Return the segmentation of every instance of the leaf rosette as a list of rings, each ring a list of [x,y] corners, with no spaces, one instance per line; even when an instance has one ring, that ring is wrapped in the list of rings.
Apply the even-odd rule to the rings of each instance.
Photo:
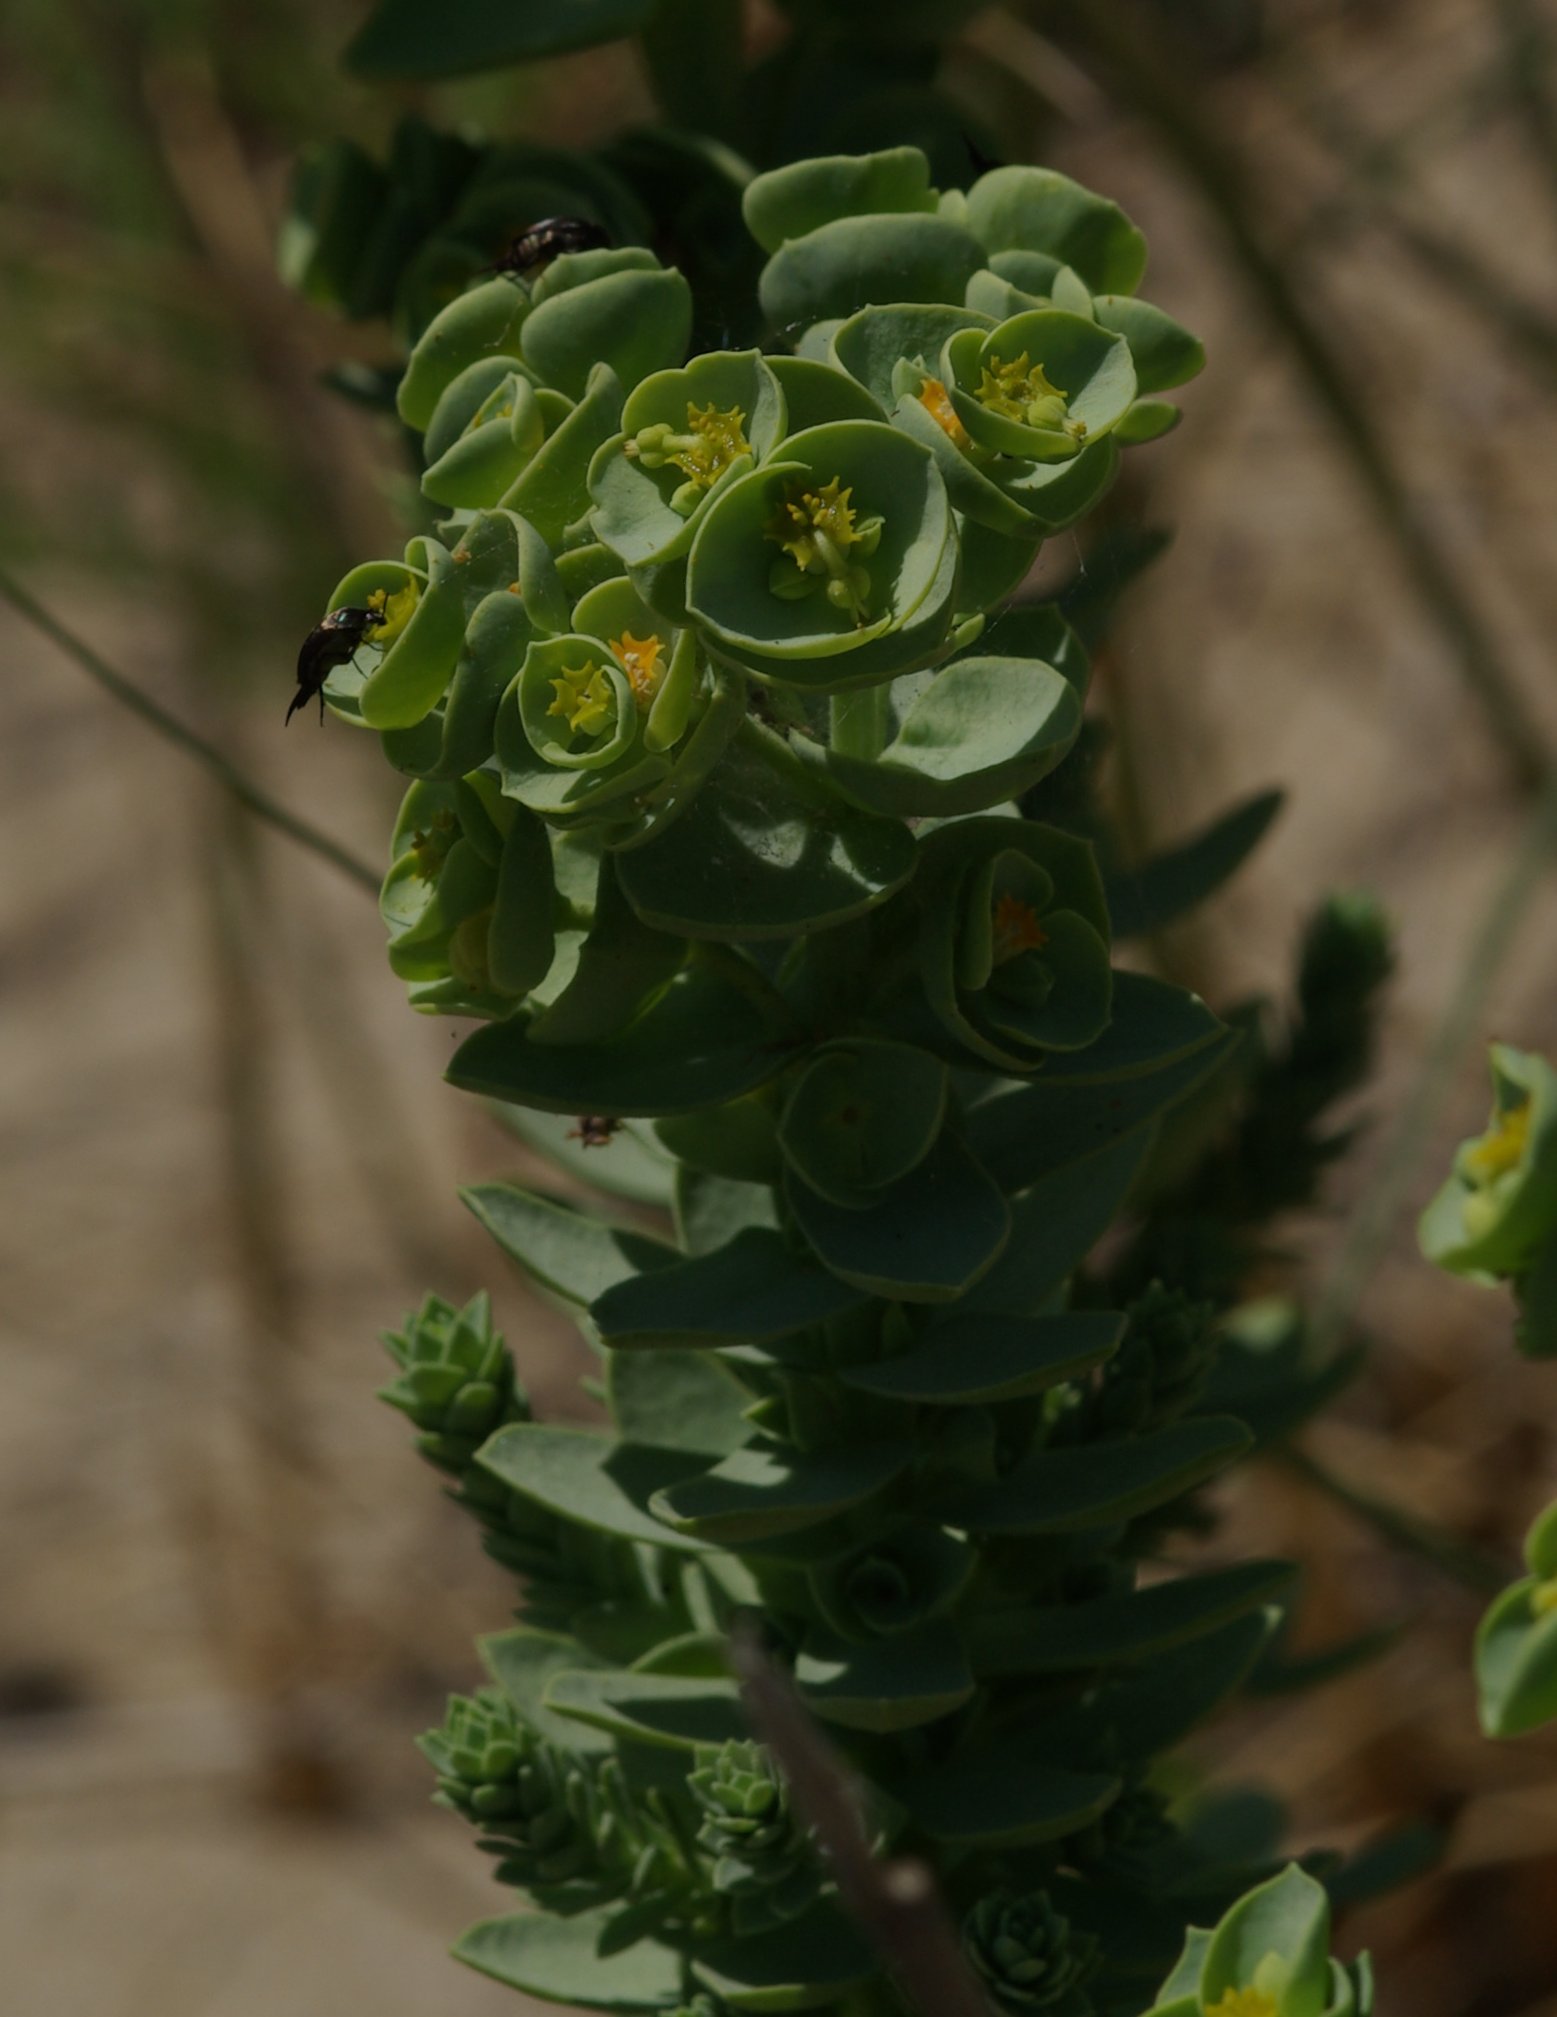
[[[679,615],[679,578],[665,595],[650,586],[654,573],[684,559],[708,507],[734,482],[772,454],[786,427],[786,405],[777,378],[759,352],[707,352],[682,369],[659,372],[633,389],[622,410],[621,431],[598,450],[589,470],[592,528],[628,569],[652,579],[639,581],[649,597]]]
[[[1238,1899],[1212,1931],[1190,1928],[1180,1960],[1161,1989],[1147,2017],[1369,2017],[1373,2004],[1372,1972],[1365,1954],[1349,1969],[1329,1956],[1330,1908],[1324,1888],[1295,1864]]]
[[[700,657],[696,631],[674,626],[648,606],[630,582],[620,577],[591,587],[575,604],[571,630],[533,641],[498,710],[494,741],[503,793],[558,827],[603,820],[623,827],[620,839],[647,838],[686,806],[742,717],[740,676],[708,668]]]
[[[978,1057],[1011,1072],[1032,1070],[1047,1052],[1080,1050],[1098,1037],[1109,1022],[1112,989],[1108,919],[1101,882],[1089,845],[1054,828],[983,816],[939,829],[923,841],[916,889],[921,915],[919,950],[921,974],[929,1004],[949,1034]]]
[[[1072,523],[1097,503],[1117,473],[1118,452],[1111,437],[1121,418],[1097,396],[1079,416],[1083,427],[1096,423],[1096,434],[1066,434],[1062,428],[1042,430],[1037,445],[1050,453],[1040,456],[1031,443],[1016,444],[1007,430],[993,444],[976,435],[986,411],[975,396],[985,380],[970,361],[1020,316],[1001,321],[972,307],[900,303],[866,308],[842,323],[831,336],[831,355],[838,365],[867,389],[898,426],[933,453],[955,509],[979,526],[1020,543],[1016,576],[1025,571],[1043,534]],[[957,342],[974,394],[964,394],[947,360],[951,345]],[[1090,352],[1117,355],[1109,346],[1124,342],[1089,323],[1099,341],[1081,340]],[[973,430],[965,423],[961,403],[968,398],[978,410]],[[1078,358],[1067,365],[1078,387],[1084,366]],[[997,377],[991,383],[1002,404],[1010,404]],[[1024,353],[1007,349],[1005,359],[1014,365]],[[1043,339],[1059,347],[1052,328]],[[1069,314],[1065,324],[1087,319]]]
[[[1536,1519],[1525,1538],[1524,1553],[1528,1574],[1503,1592],[1484,1615],[1475,1637],[1475,1663],[1481,1723],[1489,1737],[1510,1739],[1557,1719],[1557,1505],[1552,1505]]]
[[[967,329],[949,336],[942,351],[942,384],[953,414],[975,450],[1024,462],[1067,462],[1114,431],[1128,412],[1136,392],[1135,368],[1127,340],[1085,316],[1053,308],[1026,310],[983,332]]]
[[[417,781],[406,795],[392,838],[392,864],[382,888],[379,908],[389,931],[390,968],[407,983],[412,1006],[425,1011],[505,1018],[550,969],[555,950],[553,870],[544,830],[534,816],[503,799],[492,774],[481,770],[453,783]]]
[[[1528,1269],[1557,1229],[1557,1074],[1540,1056],[1496,1044],[1489,1051],[1495,1099],[1486,1132],[1459,1145],[1450,1176],[1421,1217],[1420,1238],[1426,1256],[1449,1272],[1489,1278],[1516,1276]]]
[[[927,662],[942,649],[950,621],[958,569],[957,535],[945,487],[929,452],[886,423],[850,420],[812,427],[785,441],[780,457],[737,480],[711,504],[690,549],[686,594],[688,610],[719,657],[767,677],[824,691],[879,682]]]

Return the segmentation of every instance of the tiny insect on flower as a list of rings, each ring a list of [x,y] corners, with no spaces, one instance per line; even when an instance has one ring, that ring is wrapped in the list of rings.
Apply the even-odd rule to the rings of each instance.
[[[330,672],[353,659],[358,648],[382,628],[384,620],[378,608],[349,606],[332,610],[308,634],[300,649],[296,668],[297,690],[284,717],[288,724],[295,713],[317,694],[320,706],[320,721],[324,719],[325,705],[324,686]]]

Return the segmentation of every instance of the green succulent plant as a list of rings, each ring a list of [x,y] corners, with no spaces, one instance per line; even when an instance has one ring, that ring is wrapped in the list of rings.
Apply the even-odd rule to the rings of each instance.
[[[433,1298],[391,1343],[403,1372],[389,1392],[523,1586],[519,1624],[482,1642],[491,1683],[423,1741],[444,1802],[476,1826],[503,1882],[540,1907],[483,1922],[457,1948],[470,1965],[535,1996],[585,2008],[708,2016],[776,2008],[883,2017],[903,2006],[750,1730],[725,1649],[734,1620],[758,1615],[798,1694],[858,1775],[880,1844],[930,1861],[957,1902],[966,1960],[995,2008],[1058,2017],[1134,2017],[1186,1934],[1191,1897],[1233,1907],[1192,1986],[1180,1965],[1162,2007],[1206,2016],[1308,2017],[1343,2008],[1307,1890],[1243,1971],[1269,1857],[1212,1863],[1153,1788],[1154,1760],[1241,1685],[1280,1622],[1288,1564],[1174,1570],[1163,1541],[1297,1382],[1293,1354],[1255,1352],[1225,1296],[1155,1267],[1118,1297],[1087,1257],[1127,1211],[1144,1267],[1178,1129],[1224,1093],[1239,1037],[1192,994],[1114,964],[1115,908],[1136,931],[1206,895],[1237,867],[1275,807],[1241,808],[1199,845],[1120,880],[1064,770],[1082,738],[1088,655],[1061,602],[1019,595],[1043,541],[1092,510],[1129,451],[1177,418],[1159,396],[1201,368],[1199,343],[1137,294],[1145,242],[1117,206],[1049,170],[995,167],[937,187],[938,162],[967,152],[928,93],[912,96],[933,146],[792,148],[741,85],[763,170],[690,138],[634,136],[597,155],[429,147],[414,202],[401,188],[423,145],[412,125],[383,171],[344,151],[311,162],[288,261],[310,292],[392,318],[411,345],[394,401],[420,446],[430,529],[341,582],[331,606],[372,606],[383,620],[325,693],[408,780],[382,896],[392,966],[417,1008],[475,1019],[448,1072],[565,1164],[566,1128],[602,1192],[662,1210],[655,1226],[514,1184],[482,1184],[466,1200],[500,1246],[599,1352],[610,1430],[534,1420],[480,1298],[461,1314]],[[398,0],[382,0],[356,56],[381,75],[445,63],[445,43]],[[612,242],[489,277],[495,237],[551,213],[602,226]],[[860,94],[844,7],[795,10],[795,49],[826,48],[819,120]],[[551,33],[529,8],[487,11],[457,61],[515,60]],[[658,76],[686,46],[632,0],[573,10],[641,33]],[[344,221],[378,213],[401,258],[365,265]]]
[[[1076,1934],[1042,1891],[1024,1897],[998,1893],[980,1900],[965,1919],[962,1930],[964,1949],[998,2009],[1015,2012],[1044,2011],[1055,2017],[1084,2017],[1093,2007],[1083,1988],[1098,1961],[1098,1943],[1094,1937]]]

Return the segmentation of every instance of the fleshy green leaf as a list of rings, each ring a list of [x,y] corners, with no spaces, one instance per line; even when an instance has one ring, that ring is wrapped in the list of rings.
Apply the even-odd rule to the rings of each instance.
[[[751,1399],[723,1364],[711,1355],[689,1352],[650,1355],[614,1352],[609,1355],[606,1374],[607,1396],[617,1430],[626,1440],[691,1451],[718,1459],[747,1443],[752,1432],[743,1414]]]
[[[1511,1586],[1490,1607],[1478,1627],[1475,1645],[1475,1666],[1482,1726],[1490,1737],[1507,1738],[1521,1735],[1557,1718],[1557,1607],[1537,1607],[1537,1598],[1548,1586],[1527,1578]]]
[[[610,1195],[667,1210],[671,1207],[675,1163],[642,1128],[624,1127],[603,1147],[590,1145],[582,1137],[577,1116],[544,1113],[495,1102],[491,1110],[510,1133],[570,1178]]]
[[[968,1627],[970,1656],[981,1678],[1054,1672],[1138,1661],[1214,1631],[1251,1608],[1275,1600],[1293,1584],[1296,1568],[1285,1562],[1250,1562],[1201,1574],[1182,1576],[1131,1592],[1068,1605],[1048,1605],[1039,1609],[987,1611],[974,1618]]]
[[[622,1279],[604,1291],[591,1308],[591,1316],[605,1341],[616,1350],[645,1345],[698,1348],[778,1337],[842,1314],[865,1300],[865,1295],[791,1250],[781,1234],[754,1227],[738,1234],[727,1246],[665,1268]]]
[[[1047,1175],[1012,1204],[1012,1234],[1005,1253],[971,1291],[970,1308],[1023,1317],[1038,1312],[1089,1252],[1120,1209],[1146,1159],[1151,1143],[1150,1129],[1138,1129],[1115,1144]]]
[[[899,1356],[875,1363],[845,1367],[837,1375],[846,1386],[894,1399],[941,1406],[978,1406],[1026,1396],[1080,1376],[1105,1360],[1117,1349],[1126,1321],[1116,1313],[1088,1311],[1036,1318],[954,1313],[933,1325],[916,1346]]]
[[[610,366],[623,388],[630,390],[649,375],[681,363],[693,322],[691,292],[686,280],[676,269],[638,270],[610,273],[554,295],[533,307],[521,333],[525,361],[544,381],[576,399],[581,398],[593,369],[600,361]]]
[[[1209,2007],[1233,1990],[1254,1985],[1259,1970],[1261,1987],[1268,1981],[1278,1997],[1281,2017],[1320,2017],[1326,2005],[1329,1980],[1329,1906],[1323,1887],[1294,1864],[1246,1895],[1223,1917],[1206,1948],[1200,1986],[1201,1997]]]
[[[946,1109],[947,1073],[941,1061],[911,1046],[862,1038],[817,1049],[790,1093],[776,1137],[790,1165],[809,1188],[836,1205],[859,1209],[873,1204],[877,1192],[905,1177],[924,1160],[938,1136]]]
[[[1186,1420],[1132,1440],[1040,1450],[997,1483],[950,1489],[937,1509],[950,1523],[989,1533],[1060,1533],[1131,1520],[1199,1484],[1247,1452],[1253,1442],[1242,1424],[1224,1416]]]
[[[972,1696],[974,1684],[958,1633],[947,1623],[934,1623],[912,1633],[901,1633],[867,1644],[853,1644],[816,1630],[808,1637],[795,1663],[795,1681],[808,1707],[822,1720],[860,1731],[887,1733],[916,1728],[949,1714]]]
[[[784,244],[765,266],[758,288],[762,310],[776,330],[797,330],[825,318],[850,315],[873,301],[940,303],[961,301],[968,280],[984,263],[983,249],[969,231],[941,216],[889,214],[838,218]]]
[[[1110,1024],[1094,1042],[1076,1053],[1050,1056],[1043,1067],[1044,1085],[1094,1085],[1162,1070],[1174,1060],[1189,1055],[1218,1036],[1225,1027],[1197,995],[1147,975],[1121,970],[1115,973]]]
[[[1052,1084],[1046,1071],[1029,1083],[1003,1088],[979,1103],[967,1117],[965,1133],[979,1159],[1003,1188],[1014,1192],[1129,1136],[1158,1119],[1225,1064],[1242,1039],[1239,1032],[1208,1022],[1203,1043],[1188,1052],[1174,1055],[1160,1068],[1106,1086]]]
[[[783,937],[840,923],[884,901],[913,874],[914,841],[902,824],[863,812],[799,770],[777,738],[749,728],[739,738],[689,808],[663,836],[618,857],[623,890],[642,918],[659,930],[724,941]]]
[[[824,1905],[800,1919],[762,1933],[700,1944],[692,1958],[693,1974],[732,2009],[744,2011],[789,2011],[836,2005],[851,1987],[874,1976],[879,1965],[852,1924],[833,1905]]]
[[[676,1250],[644,1233],[587,1216],[577,1208],[504,1182],[463,1189],[462,1200],[496,1241],[524,1271],[548,1291],[580,1306],[589,1304],[613,1284],[677,1262]]]
[[[636,1672],[564,1671],[555,1676],[547,1689],[546,1706],[557,1716],[603,1731],[620,1740],[684,1749],[745,1739],[750,1730],[735,1681]]]
[[[785,1063],[781,1043],[790,1032],[776,1021],[772,1000],[761,992],[754,974],[749,986],[722,969],[694,967],[683,970],[621,1035],[596,1043],[557,1045],[529,1041],[523,1016],[479,1030],[460,1046],[447,1072],[451,1084],[498,1099],[570,1115],[661,1116],[737,1097],[772,1078]]]
[[[1151,934],[1202,903],[1234,875],[1264,837],[1284,803],[1284,793],[1276,790],[1259,793],[1220,817],[1186,841],[1153,857],[1136,869],[1110,876],[1105,886],[1116,939]]]
[[[911,1459],[911,1451],[899,1445],[869,1445],[815,1454],[763,1447],[739,1450],[702,1475],[669,1485],[654,1497],[654,1512],[678,1531],[721,1546],[748,1544],[813,1527],[867,1501],[899,1475]]]
[[[985,1755],[966,1758],[923,1774],[893,1788],[919,1827],[936,1839],[963,1849],[1010,1848],[1048,1842],[1084,1829],[1108,1807],[1119,1792],[1119,1781],[1096,1773],[1079,1773],[1022,1761]]]
[[[572,1638],[523,1625],[481,1638],[477,1644],[486,1668],[525,1721],[548,1741],[580,1753],[607,1751],[609,1744],[597,1731],[567,1721],[544,1707],[544,1696],[553,1677],[592,1664],[591,1655]]]
[[[701,1550],[702,1542],[673,1532],[645,1510],[654,1494],[677,1481],[699,1476],[706,1468],[706,1458],[691,1452],[632,1445],[587,1431],[521,1421],[496,1432],[477,1455],[482,1467],[516,1492],[568,1520],[623,1539],[657,1544],[675,1550]]]
[[[360,77],[372,80],[425,80],[454,77],[551,57],[635,33],[653,13],[653,0],[464,0],[458,10],[431,9],[415,0],[380,0],[349,46],[344,61]]]
[[[606,1910],[567,1917],[530,1913],[512,1915],[479,1923],[462,1936],[452,1950],[456,1958],[497,1981],[548,2002],[626,2012],[672,2008],[679,1996],[683,1963],[678,1952],[649,1938],[621,1948],[612,1940],[612,1925],[619,1914]]]
[[[1072,268],[1095,294],[1132,294],[1146,267],[1146,240],[1117,206],[1055,171],[1023,166],[998,167],[979,178],[967,195],[967,223],[989,252],[1022,251],[1046,253]]]
[[[865,1207],[847,1207],[829,1201],[790,1173],[785,1191],[798,1227],[826,1267],[861,1290],[914,1302],[944,1302],[964,1293],[994,1263],[1009,1238],[1012,1217],[1000,1191],[956,1137],[944,1134],[926,1158],[906,1176],[884,1189]]]
[[[917,147],[897,147],[870,154],[810,158],[755,176],[742,195],[742,211],[746,225],[766,253],[775,254],[786,240],[796,239],[834,220],[866,214],[934,213],[938,197],[930,185],[929,161]]]

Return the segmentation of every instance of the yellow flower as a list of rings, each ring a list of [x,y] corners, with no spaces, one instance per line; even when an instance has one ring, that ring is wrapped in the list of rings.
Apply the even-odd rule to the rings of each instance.
[[[420,583],[413,578],[392,595],[382,587],[366,596],[366,606],[380,616],[380,622],[366,640],[376,646],[386,646],[402,633],[419,603],[421,591]]]
[[[1042,949],[1048,942],[1047,934],[1042,930],[1035,911],[1031,905],[1007,892],[999,898],[993,914],[994,959],[997,964],[1003,964],[1027,951]]]
[[[609,650],[627,678],[640,708],[647,708],[654,698],[665,675],[659,663],[664,641],[656,634],[640,639],[625,631],[620,637],[609,641]]]
[[[1481,1184],[1489,1184],[1518,1166],[1526,1151],[1531,1117],[1531,1102],[1528,1095],[1523,1101],[1504,1110],[1495,1123],[1465,1154],[1465,1164],[1469,1173]]]
[[[919,403],[941,431],[966,454],[973,444],[967,430],[957,416],[957,408],[951,404],[951,395],[938,378],[926,378],[919,388]]]
[[[625,453],[651,470],[670,464],[682,472],[697,491],[709,489],[736,460],[751,451],[743,430],[744,411],[737,407],[719,411],[712,402],[700,409],[688,402],[686,431],[678,433],[669,423],[656,423],[644,428],[624,444]]]
[[[1009,363],[994,355],[981,369],[981,382],[975,396],[988,411],[1036,428],[1063,428],[1079,436],[1086,432],[1084,424],[1067,420],[1067,394],[1048,379],[1041,363],[1032,364],[1026,351]]]
[[[1235,1988],[1227,1991],[1215,2003],[1206,2006],[1206,2017],[1277,2017],[1278,2004],[1275,1996],[1263,1988]]]
[[[596,736],[611,723],[614,698],[610,682],[603,668],[591,660],[581,666],[564,668],[561,676],[551,681],[555,697],[547,711],[548,716],[562,716],[572,734],[588,737]]]
[[[771,515],[764,536],[782,547],[804,572],[819,573],[826,571],[826,555],[829,549],[845,555],[857,539],[851,487],[845,490],[836,476],[818,492],[790,484]]]
[[[458,827],[453,813],[444,807],[435,815],[427,829],[415,831],[412,836],[411,851],[415,858],[415,872],[419,879],[430,882],[436,879],[458,835]]]

